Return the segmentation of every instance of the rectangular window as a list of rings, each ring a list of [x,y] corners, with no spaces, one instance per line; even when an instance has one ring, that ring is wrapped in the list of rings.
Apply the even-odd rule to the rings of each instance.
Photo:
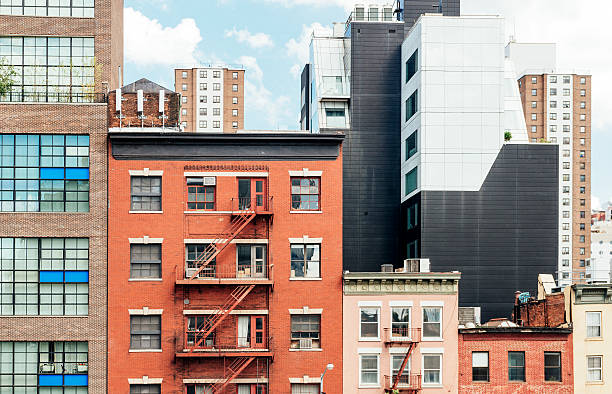
[[[234,92],[238,92],[238,86],[237,84],[233,84],[232,87],[232,91]]]
[[[320,388],[319,384],[291,384],[291,394],[319,394],[320,390]],[[245,394],[249,394],[252,392],[250,391],[244,393]],[[261,390],[261,394],[265,394],[265,392]],[[257,391],[257,394],[260,394],[260,391]]]
[[[537,126],[533,125],[531,127],[531,132],[536,133],[537,131]]]
[[[0,172],[0,195],[1,211],[6,212],[89,212],[89,135],[28,135],[2,134],[0,138],[1,157]]]
[[[414,202],[414,203],[408,206],[407,209],[407,229],[409,230],[417,227],[419,223],[419,204],[418,202]]]
[[[199,128],[207,128],[207,121],[199,121]]]
[[[532,89],[531,91],[531,95],[533,96],[537,96],[537,89]]]
[[[202,94],[199,98],[200,103],[207,103],[207,96],[203,95]]]
[[[563,162],[563,169],[570,169],[570,163],[568,162]]]
[[[57,393],[86,394],[88,382],[88,342],[6,342],[0,342],[0,359],[2,363],[0,372],[2,391],[8,393]]]
[[[379,324],[380,320],[380,309],[376,307],[361,307],[360,310],[360,338],[380,338]]]
[[[532,101],[531,104],[531,108],[537,108],[537,103],[536,101]]]
[[[93,102],[102,101],[95,93],[95,75],[96,62],[94,56],[94,37],[9,37],[0,37],[0,57],[4,57],[9,65],[13,66],[16,73],[15,81],[10,92],[2,97],[0,101],[27,102]]]
[[[586,312],[586,316],[587,336],[589,338],[597,338],[601,337],[601,312]]]
[[[406,83],[410,81],[412,77],[416,74],[418,66],[418,50],[415,50],[415,51],[407,61],[406,61],[405,66],[406,80],[405,78]]]
[[[326,123],[327,127],[332,128],[345,128],[346,126],[345,111],[342,107],[341,109],[325,109],[326,119]]]
[[[570,108],[570,102],[568,101],[563,101],[563,108]]]
[[[161,244],[130,244],[130,278],[161,278]]]
[[[405,107],[406,114],[405,115],[405,121],[408,121],[418,110],[418,90],[415,90],[413,94],[406,100]]]
[[[408,338],[411,337],[410,326],[410,307],[398,307],[396,308],[391,308],[391,314],[392,318],[391,325],[391,333],[393,337],[404,337]]]
[[[570,120],[570,114],[568,113],[563,113],[563,120]]]
[[[472,381],[482,381],[489,382],[489,352],[472,352]]]
[[[562,241],[565,242],[569,242],[569,235],[562,235]]]
[[[569,267],[569,259],[562,259],[562,266],[565,267]]]
[[[533,120],[537,120],[537,115],[536,113],[532,113],[531,118]]]
[[[422,334],[423,338],[438,339],[442,338],[442,307],[423,307],[423,321]]]
[[[398,387],[409,386],[411,383],[410,375],[411,371],[411,357],[409,357],[400,377],[398,384]],[[404,355],[391,355],[392,378],[394,382],[400,371],[400,369],[404,360]]]
[[[213,121],[213,128],[220,128],[220,121]]]
[[[161,200],[161,176],[131,176],[131,211],[162,211]]]
[[[581,103],[580,101],[580,109],[585,109],[586,107],[586,102],[582,101]]]
[[[238,104],[238,97],[233,97],[232,100],[232,104]]]
[[[184,79],[188,77],[188,72],[186,71],[182,71],[182,78]]]
[[[181,114],[184,116],[188,115],[187,114],[187,109],[182,109]]]
[[[130,384],[130,394],[161,394],[161,385],[159,384]],[[207,391],[203,391],[204,394]]]
[[[214,251],[214,248],[209,244],[186,244],[186,260],[185,264],[186,268],[186,276],[190,277],[194,271],[200,268],[208,259]],[[216,256],[199,272],[198,277],[202,278],[207,277],[216,277]]]
[[[206,91],[207,89],[207,83],[200,83],[200,91]]]
[[[581,77],[580,80],[580,84],[586,84],[586,79],[585,77]]]
[[[569,230],[570,229],[569,224],[570,223],[563,223],[562,227],[564,231],[565,230]]]
[[[94,0],[58,1],[47,1],[11,0],[0,0],[0,15],[43,16],[67,17],[90,18],[94,18]]]
[[[537,79],[536,77],[532,77],[531,80],[532,84],[533,84],[537,83]]]
[[[220,116],[220,108],[216,107],[217,108],[213,108],[213,116]]]
[[[569,144],[570,142],[570,138],[568,137],[564,137],[563,140],[563,144]]]
[[[584,199],[580,199],[580,206],[585,206],[586,204],[586,200]]]
[[[360,386],[366,386],[379,385],[379,355],[360,355]]]
[[[585,237],[584,235],[580,235],[579,237],[579,241],[580,243],[584,243],[585,241]],[[580,253],[583,254],[585,253]]]
[[[580,96],[582,96],[582,97],[586,96],[586,91],[585,89],[581,89],[580,92]]]
[[[405,146],[406,144],[405,150],[406,148],[406,160],[407,160],[417,153],[418,148],[417,145],[417,136],[418,130],[416,130],[406,139]]]
[[[320,329],[321,315],[315,314],[310,315],[291,315],[291,349],[304,349],[321,348]]]
[[[587,356],[587,381],[592,382],[598,382],[602,381],[602,356]]]
[[[213,96],[213,103],[220,103],[220,96]]]
[[[197,178],[187,178],[187,190],[188,194],[187,207],[190,210],[215,210],[215,187],[216,182],[214,177],[199,177]]]
[[[570,132],[570,125],[563,125],[563,132]]]
[[[221,72],[219,71],[213,71],[213,78],[220,78],[221,76]]]
[[[237,78],[238,80],[238,72],[232,72],[232,79],[236,80]]]
[[[550,108],[557,108],[557,101],[550,101]]]
[[[186,104],[188,100],[188,98],[184,96],[182,98],[182,103]]]
[[[570,94],[570,89],[566,88],[564,89],[563,90],[563,96],[569,96]]]
[[[552,83],[557,83],[557,76],[550,76],[549,78],[549,82]]]
[[[260,245],[238,244],[236,248],[237,250],[237,277],[266,277],[267,260],[266,259],[266,245]]]
[[[216,91],[220,91],[220,83],[214,83],[213,86],[213,90]]]
[[[586,131],[586,127],[584,126],[580,126],[580,133],[585,133]]]
[[[586,180],[586,175],[582,174],[581,173],[579,180],[580,178],[580,182],[585,182]]]
[[[557,120],[557,113],[553,112],[551,112],[549,117],[551,121],[552,120]]]
[[[423,357],[423,385],[438,385],[442,384],[442,354],[424,354]]]
[[[233,121],[232,124],[232,128],[234,128],[234,129],[238,128],[238,123],[237,121]]]
[[[238,109],[232,109],[232,116],[237,117],[238,115]]]
[[[200,70],[199,74],[200,76],[200,78],[207,78],[207,71],[205,70]]]
[[[0,254],[2,258],[2,268],[0,280],[0,314],[20,316],[27,315],[56,316],[88,315],[89,263],[89,240],[84,238],[0,238]]]
[[[200,116],[207,116],[207,108],[200,108],[199,111]]]
[[[316,177],[308,178],[299,178],[295,177],[291,179],[291,206],[292,210],[313,210],[317,211],[321,209],[320,202],[320,178]]]
[[[320,269],[321,258],[320,253],[321,244],[291,244],[290,248],[291,250],[291,277],[321,278]]]
[[[558,382],[562,382],[561,365],[561,352],[544,352],[544,365],[545,381]]]
[[[161,315],[132,315],[130,318],[130,349],[161,349]]]
[[[519,351],[509,351],[508,354],[508,367],[509,381],[515,381],[525,382],[525,352]]]
[[[405,175],[405,195],[408,195],[417,189],[418,183],[417,174],[418,167],[415,167]]]
[[[570,76],[563,76],[563,83],[570,83]]]
[[[553,143],[557,143],[557,138],[555,137],[550,137],[550,142]]]
[[[187,89],[187,84],[182,84],[182,91],[186,91]]]

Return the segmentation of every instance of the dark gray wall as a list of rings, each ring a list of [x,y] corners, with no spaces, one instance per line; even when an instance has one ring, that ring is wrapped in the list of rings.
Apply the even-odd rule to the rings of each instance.
[[[440,0],[404,0],[404,7],[403,11],[405,24],[405,34],[407,34],[409,30],[414,24],[420,15],[427,13],[442,13],[449,16],[460,16],[460,0],[441,0],[442,10],[439,10]]]
[[[343,147],[344,179],[343,191],[344,195],[343,215],[344,268],[353,271],[379,271],[381,263],[392,263],[398,260],[398,233],[400,198],[400,150],[401,52],[400,47],[404,37],[402,27],[396,23],[353,22],[351,28],[351,129],[347,134]]]
[[[304,101],[302,104],[301,109],[300,128],[303,130],[310,130],[310,65],[308,62],[304,67],[301,74],[301,78],[300,95],[302,90],[304,90]]]
[[[558,253],[558,146],[545,144],[510,145],[504,145],[479,192],[459,192],[425,191],[421,193],[421,256],[431,259],[431,271],[450,271],[457,270],[461,272],[459,299],[461,306],[482,306],[482,322],[494,317],[506,317],[511,314],[515,291],[529,291],[534,295],[537,290],[537,276],[541,273],[556,274]]]

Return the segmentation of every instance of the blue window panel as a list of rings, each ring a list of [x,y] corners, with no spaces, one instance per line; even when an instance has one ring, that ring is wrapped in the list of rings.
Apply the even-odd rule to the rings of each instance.
[[[64,168],[40,168],[40,179],[64,179]]]
[[[65,274],[65,282],[70,283],[87,283],[88,281],[88,271],[66,271]]]
[[[87,386],[88,384],[88,375],[64,375],[64,386]]]
[[[66,171],[66,179],[75,179],[80,180],[89,179],[89,169],[87,168],[67,168]]]
[[[40,375],[38,376],[39,380],[39,386],[62,386],[63,382],[63,378],[62,375]]]
[[[62,271],[41,271],[39,272],[40,276],[39,281],[42,283],[60,283],[64,282],[64,272]]]

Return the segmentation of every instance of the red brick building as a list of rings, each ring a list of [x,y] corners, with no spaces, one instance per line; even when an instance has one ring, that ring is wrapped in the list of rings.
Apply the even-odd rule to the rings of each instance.
[[[459,329],[459,393],[472,394],[538,393],[545,394],[573,393],[573,363],[572,339],[571,328],[521,327],[478,327]]]
[[[317,393],[321,373],[330,362],[336,367],[325,374],[325,392],[342,394],[342,247],[342,134],[323,134],[240,132],[235,134],[124,130],[109,132],[109,392],[116,393],[278,393]]]

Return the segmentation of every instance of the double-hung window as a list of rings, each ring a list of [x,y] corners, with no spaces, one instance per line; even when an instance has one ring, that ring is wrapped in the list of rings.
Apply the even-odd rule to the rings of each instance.
[[[597,338],[601,337],[601,312],[586,312],[586,316],[587,336],[589,338]]]
[[[544,363],[545,381],[558,382],[562,381],[561,356],[561,352],[544,352]]]
[[[393,337],[403,337],[407,338],[411,336],[410,327],[410,307],[392,307],[391,310],[391,333]]]
[[[161,392],[161,385],[159,384],[131,384],[130,387],[130,394],[160,394]]]
[[[321,278],[320,270],[321,256],[320,254],[321,244],[291,244],[291,277]]]
[[[131,211],[161,211],[161,176],[131,176]]]
[[[291,179],[291,196],[292,200],[291,205],[292,210],[310,210],[317,211],[321,209],[320,202],[320,178],[316,177],[295,177]]]
[[[380,318],[380,309],[376,307],[362,307],[360,310],[360,338],[375,339],[380,338],[379,326]]]
[[[161,278],[161,244],[130,244],[130,278]]]
[[[521,351],[509,351],[508,354],[508,371],[509,381],[520,382],[525,382],[525,352]]]
[[[402,354],[400,355],[391,355],[391,370],[392,374],[391,375],[394,382],[400,371],[405,356]],[[407,386],[411,383],[410,379],[411,365],[411,356],[407,361],[407,362],[403,370],[400,378],[398,384],[399,387],[403,386]]]
[[[209,244],[188,244],[186,247],[186,268],[188,277],[192,276],[189,273],[198,269],[206,262],[214,251],[214,248]],[[198,273],[198,277],[216,277],[216,256]]]
[[[423,339],[442,339],[442,307],[423,307],[423,322],[422,335]]]
[[[132,315],[130,319],[130,349],[161,349],[161,315]]]
[[[364,354],[360,356],[360,378],[359,382],[360,386],[379,386],[379,356],[374,354],[370,355]]]
[[[485,382],[489,381],[489,352],[478,351],[480,352],[472,352],[472,381],[481,381]]]
[[[321,348],[320,326],[321,320],[321,315],[317,314],[309,314],[301,315],[297,314],[291,316],[291,349],[304,349]]]
[[[602,356],[598,355],[599,356],[587,356],[587,381],[592,382],[598,382],[602,381]]]
[[[215,208],[215,178],[211,177],[203,178],[199,177],[197,178],[187,178],[187,189],[188,195],[187,206],[188,210],[214,210]]]
[[[442,354],[423,354],[423,385],[442,385]]]

